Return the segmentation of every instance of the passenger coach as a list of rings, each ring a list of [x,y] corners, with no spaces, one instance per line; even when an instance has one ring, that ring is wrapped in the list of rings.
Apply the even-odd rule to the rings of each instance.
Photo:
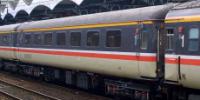
[[[166,100],[181,100],[181,98],[192,100],[192,98],[197,97],[198,91],[200,88],[198,75],[199,65],[198,59],[199,49],[199,40],[198,7],[194,8],[195,7],[187,8],[193,3],[198,5],[198,1],[192,1],[192,2],[181,4],[169,4],[165,5],[132,9],[115,11],[85,15],[70,17],[47,20],[29,22],[10,25],[0,26],[0,47],[1,69],[41,78],[47,81],[60,83],[88,90],[103,92],[106,94],[116,96],[127,96],[133,99],[144,100],[155,100],[155,98]]]
[[[75,85],[78,87],[85,89],[105,89],[106,93],[114,95],[116,92],[120,92],[124,95],[126,94],[131,95],[135,93],[145,94],[145,98],[149,97],[149,92],[154,83],[152,82],[159,80],[162,76],[157,75],[162,73],[163,68],[161,60],[165,59],[158,59],[157,55],[161,56],[158,51],[160,47],[157,43],[159,34],[162,32],[160,25],[163,25],[163,20],[169,10],[173,5],[171,4],[166,5],[118,11],[93,14],[71,17],[23,23],[21,24],[1,26],[0,29],[1,33],[0,56],[2,59],[2,65],[6,70],[19,71],[26,74],[45,78],[45,80],[56,80],[63,81],[69,85]],[[120,90],[115,90],[115,88],[123,88]],[[150,84],[144,81],[151,81]],[[160,69],[159,73],[155,72]],[[140,84],[140,88],[136,87]]]

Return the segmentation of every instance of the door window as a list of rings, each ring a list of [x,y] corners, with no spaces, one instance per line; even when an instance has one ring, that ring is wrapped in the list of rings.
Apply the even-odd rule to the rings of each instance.
[[[141,46],[140,44],[140,49],[145,50],[147,50],[148,46],[148,33],[146,32],[142,32],[140,35],[140,40]]]
[[[168,29],[167,32],[166,46],[166,49],[169,50],[173,50],[174,48],[173,49],[174,45],[174,30],[172,29]]]
[[[188,42],[189,40],[188,47],[188,51],[198,51],[199,49],[199,29],[197,28],[191,28],[189,31],[189,37]]]

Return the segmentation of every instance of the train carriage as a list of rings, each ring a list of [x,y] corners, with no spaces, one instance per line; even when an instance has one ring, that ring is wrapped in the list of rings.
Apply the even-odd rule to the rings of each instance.
[[[14,39],[16,35],[12,35],[14,32],[15,34],[17,27],[21,24],[15,24],[13,25],[1,26],[0,35],[1,35],[0,38],[0,45],[2,46],[6,46],[11,48],[1,48],[0,53],[0,57],[4,59],[16,59],[14,52],[10,52],[10,51],[6,49],[13,49],[13,47],[15,43],[14,43],[16,39]]]
[[[15,71],[33,76],[41,77],[47,80],[55,81],[59,83],[64,81],[64,84],[71,85],[88,90],[101,90],[107,94],[112,95],[128,96],[133,99],[142,100],[153,100],[156,98],[166,100],[192,100],[195,98],[199,99],[198,95],[193,95],[199,92],[200,86],[200,81],[198,77],[199,73],[199,43],[199,0],[185,3],[175,4],[169,4],[157,6],[140,8],[107,12],[85,15],[62,18],[38,21],[29,22],[11,25],[0,26],[0,48],[1,68],[8,69],[15,69]]]
[[[157,57],[160,46],[158,46],[157,41],[160,41],[160,34],[163,34],[160,25],[163,25],[163,20],[173,4],[169,4],[165,5],[118,11],[93,14],[71,17],[23,23],[18,25],[14,25],[16,27],[11,27],[13,25],[1,26],[0,31],[8,36],[15,37],[10,39],[11,45],[0,45],[0,52],[8,52],[13,55],[10,55],[9,59],[4,58],[4,54],[0,54],[0,56],[6,64],[2,65],[9,67],[11,63],[15,62],[16,64],[15,68],[19,68],[23,72],[30,75],[31,74],[39,76],[38,73],[44,73],[45,79],[54,77],[64,79],[66,83],[73,84],[74,70],[76,74],[75,84],[81,88],[88,89],[91,85],[94,89],[96,85],[92,80],[96,78],[96,74],[103,78],[103,84],[97,83],[99,85],[105,85],[106,92],[113,95],[117,92],[127,95],[127,94],[132,95],[132,92],[138,90],[135,95],[139,93],[144,94],[144,92],[147,99],[152,83],[159,80],[157,69],[164,66],[158,67],[159,61],[161,65],[160,57]],[[143,80],[152,81],[150,85]],[[131,80],[136,80],[140,82],[132,83]],[[116,88],[121,88],[121,90],[113,91]],[[120,79],[125,79],[126,81],[119,82]],[[141,83],[141,82],[149,85],[147,86],[140,84]],[[10,28],[11,32],[5,28]],[[3,38],[3,34],[1,34],[0,38]],[[60,75],[61,72],[65,74]]]
[[[69,69],[85,71],[111,75],[129,78],[134,78],[138,79],[142,77],[140,76],[154,78],[156,77],[156,48],[156,26],[157,22],[153,20],[163,19],[165,16],[171,5],[160,6],[143,8],[141,8],[121,11],[109,12],[98,14],[85,15],[81,16],[41,21],[24,23],[19,26],[16,33],[18,36],[15,49],[16,49],[16,59],[17,59],[23,62],[34,63],[38,64],[47,65]],[[141,31],[142,40],[135,40],[139,39],[137,35]],[[63,39],[65,45],[61,45],[57,43],[62,42]],[[141,42],[142,42],[141,46],[137,45]],[[149,27],[153,27],[150,30]],[[153,38],[151,40],[147,38]],[[10,48],[9,46],[5,48]],[[114,40],[107,40],[112,39]]]
[[[165,68],[166,72],[165,79],[182,85],[186,87],[200,89],[200,85],[199,84],[200,80],[198,76],[199,76],[199,70],[200,72],[199,63],[200,59],[199,57],[200,51],[199,53],[200,48],[199,43],[199,25],[200,27],[199,18],[200,13],[199,10],[200,10],[199,5],[199,1],[193,1],[191,2],[178,5],[180,6],[175,7],[167,14],[166,19],[167,40],[166,57],[166,64]]]

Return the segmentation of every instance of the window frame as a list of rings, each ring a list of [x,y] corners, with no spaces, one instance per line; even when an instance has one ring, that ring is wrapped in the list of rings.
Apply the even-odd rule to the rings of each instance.
[[[56,31],[55,34],[55,45],[58,47],[64,47],[68,45],[67,40],[68,42],[68,40],[67,36],[68,38],[67,33],[69,32],[65,31]],[[61,34],[59,33],[64,33],[65,35],[65,44],[63,45],[58,45],[58,37],[57,39],[58,34]]]
[[[2,45],[2,35],[0,35],[0,45]]]
[[[44,44],[44,34],[41,32],[37,32],[33,33],[33,45],[36,46],[43,46]],[[35,44],[35,37],[34,37],[36,34],[41,36],[41,44]]]
[[[87,47],[99,47],[101,43],[101,41],[100,43],[101,37],[100,33],[101,35],[100,30],[88,30],[86,33],[86,42],[85,42]],[[98,45],[96,46],[89,46],[88,43],[88,33],[90,32],[97,32],[98,34]]]
[[[82,36],[83,36],[82,33],[84,32],[78,31],[70,31],[69,34],[69,46],[72,47],[81,47],[82,45],[82,39],[83,41]],[[72,33],[80,33],[80,45],[78,46],[72,45],[72,40],[71,36],[72,38]]]
[[[141,30],[139,37],[140,38],[139,45],[140,43],[139,48],[141,50],[148,50],[149,48],[149,36],[150,33],[146,30],[142,29],[144,30]],[[143,41],[142,37],[145,32],[145,35],[149,35],[147,36],[146,46],[144,49],[142,46],[142,39]]]
[[[122,29],[109,29],[105,31],[105,40],[104,44],[105,48],[113,48],[117,49],[122,48],[123,44],[122,46],[123,42],[122,44],[123,40],[122,36],[123,37]],[[107,44],[107,35],[109,31],[119,31],[120,33],[120,38],[121,36],[120,41],[120,46],[118,47],[108,47]]]
[[[54,44],[54,34],[53,33],[55,32],[45,32],[40,34],[43,34],[43,46],[53,46]],[[51,34],[52,35],[51,40],[51,44],[46,44],[45,41],[45,35],[48,35],[46,34]]]
[[[11,45],[10,41],[11,43],[11,33],[7,33],[5,34],[1,34],[1,45],[4,46],[10,46]],[[3,39],[3,37],[7,37],[6,43]]]
[[[197,26],[192,26],[188,28],[187,35],[187,49],[185,49],[189,52],[193,52],[191,53],[198,52],[199,52],[200,48],[199,41],[200,43],[200,28]],[[190,39],[190,30],[193,29],[195,29],[193,28],[198,29],[198,39]],[[193,50],[188,50],[190,49],[189,46],[191,40],[196,41],[197,41],[198,46],[198,50],[192,51]]]
[[[33,33],[29,32],[25,33],[22,33],[22,45],[26,46],[30,46],[33,45]],[[25,39],[24,41],[25,35],[30,35],[31,36],[30,39],[30,43],[29,44],[25,43]]]
[[[165,41],[166,46],[165,49],[167,51],[175,51],[175,47],[174,43],[176,36],[176,28],[171,27],[167,27],[166,30],[166,37],[167,37]],[[171,35],[173,40],[172,43],[172,49],[167,48],[168,46],[168,31],[169,29],[173,30],[173,36]]]

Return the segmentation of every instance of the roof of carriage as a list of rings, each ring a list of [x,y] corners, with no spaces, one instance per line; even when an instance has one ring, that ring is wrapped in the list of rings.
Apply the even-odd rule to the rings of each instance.
[[[164,19],[167,13],[174,5],[175,4],[167,4],[165,5],[155,6],[147,7],[132,9],[123,10],[106,12],[93,14],[76,16],[61,18],[46,20],[30,22],[22,24],[19,29],[22,30],[27,30],[36,29],[34,30],[43,29],[56,28],[66,26],[70,27],[75,26],[81,26],[85,28],[88,28],[82,25],[92,25],[93,28],[94,24],[102,24],[104,25],[114,23],[118,23],[131,22],[144,21],[155,20]]]

